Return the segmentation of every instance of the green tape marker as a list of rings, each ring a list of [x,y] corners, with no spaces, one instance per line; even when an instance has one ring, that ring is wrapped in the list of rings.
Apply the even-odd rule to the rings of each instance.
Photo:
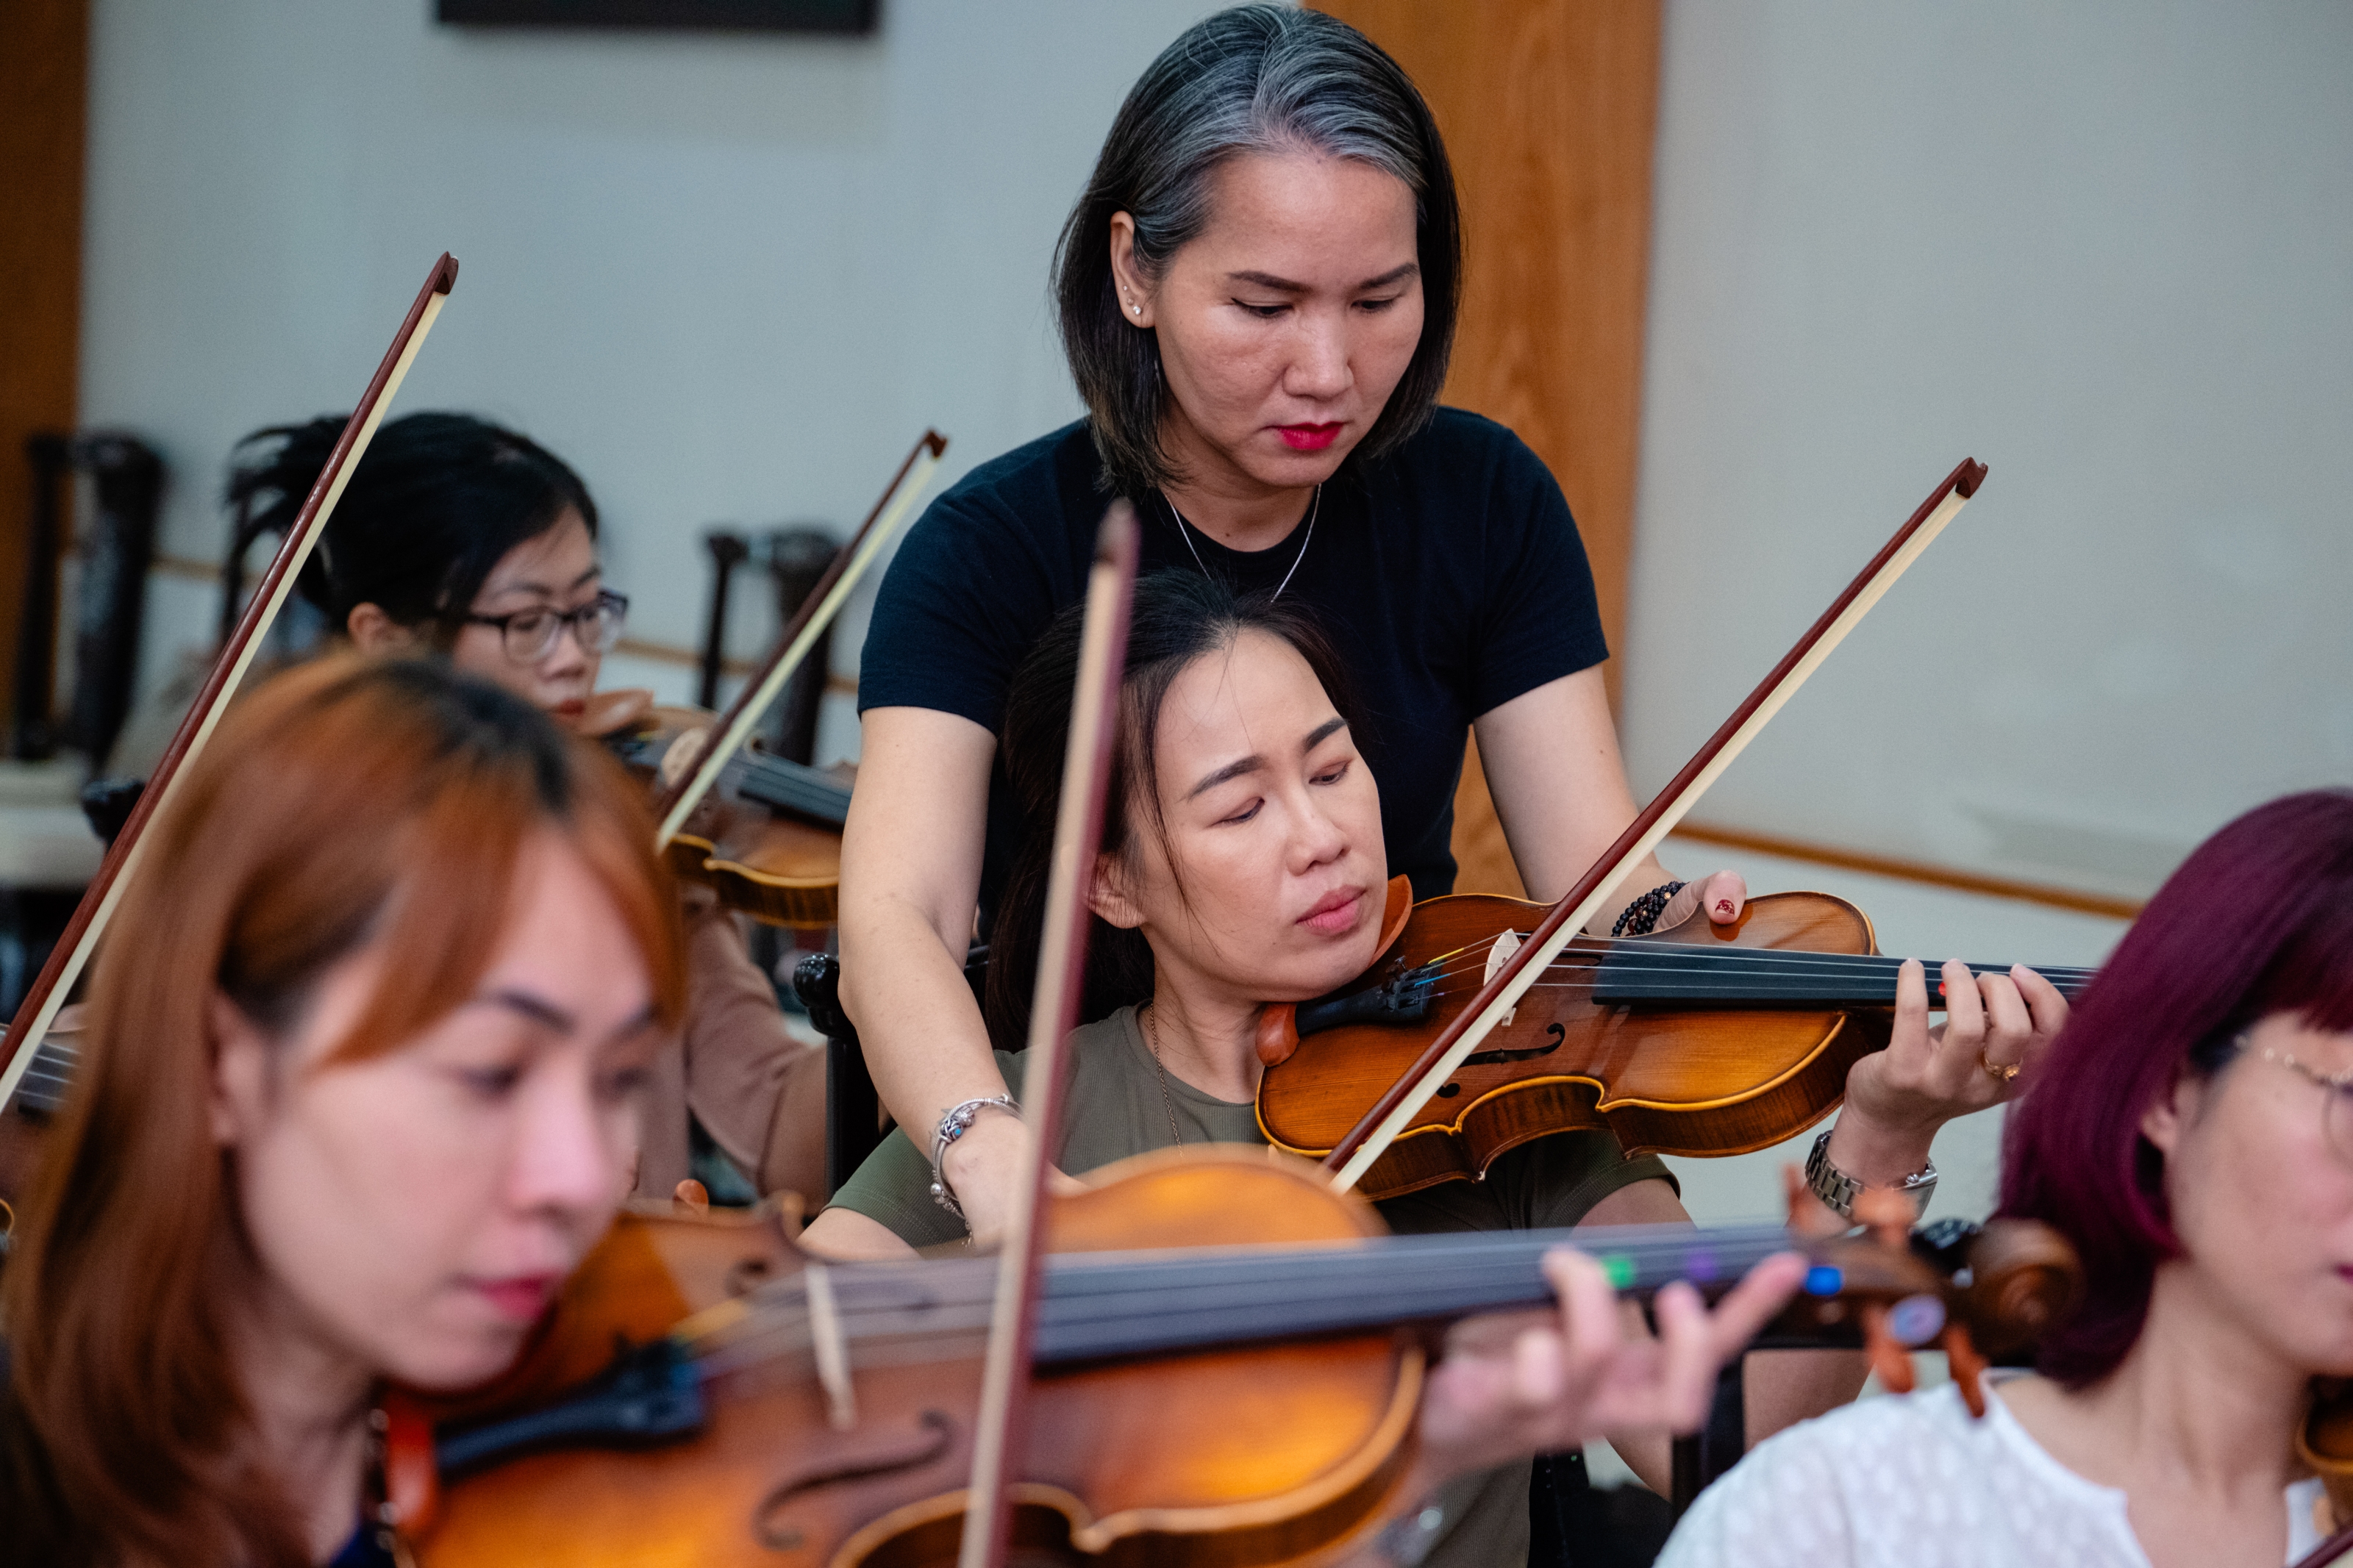
[[[1637,1277],[1637,1265],[1630,1256],[1623,1254],[1604,1254],[1599,1259],[1612,1289],[1624,1290],[1634,1286]]]

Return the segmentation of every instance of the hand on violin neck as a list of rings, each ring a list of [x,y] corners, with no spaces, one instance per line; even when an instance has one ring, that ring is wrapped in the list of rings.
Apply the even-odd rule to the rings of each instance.
[[[1890,1046],[1860,1059],[1849,1071],[1845,1103],[1827,1152],[1831,1163],[1856,1179],[1874,1185],[1891,1184],[1926,1164],[1935,1132],[1946,1122],[2014,1097],[2066,1021],[2069,1005],[2052,984],[2021,965],[2005,974],[1975,975],[1959,961],[1945,963],[1938,978],[1947,1021],[1931,1027],[1926,970],[1917,961],[1906,961],[1900,973]]]
[[[1656,1338],[1645,1331],[1639,1314],[1620,1302],[1599,1262],[1566,1247],[1547,1254],[1544,1267],[1560,1301],[1556,1312],[1493,1314],[1457,1325],[1430,1379],[1421,1417],[1423,1478],[1431,1485],[1462,1472],[1542,1452],[1575,1447],[1598,1436],[1629,1436],[1695,1431],[1707,1415],[1718,1372],[1788,1302],[1805,1276],[1806,1263],[1795,1254],[1778,1254],[1759,1264],[1710,1311],[1689,1285],[1671,1285],[1655,1297]]]

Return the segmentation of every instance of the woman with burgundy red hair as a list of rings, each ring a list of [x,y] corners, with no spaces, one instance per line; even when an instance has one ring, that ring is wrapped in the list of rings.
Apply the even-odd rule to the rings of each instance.
[[[1952,1388],[1856,1405],[1769,1440],[1700,1499],[1659,1561],[1668,1568],[1728,1564],[1861,1564],[2276,1565],[2300,1556],[2338,1523],[2296,1445],[2319,1379],[2353,1376],[2353,793],[2319,792],[2284,797],[2236,819],[2195,851],[2152,900],[2077,1007],[2008,1125],[2000,1212],[2053,1225],[2079,1249],[2090,1286],[2083,1306],[2042,1342],[2037,1373],[2006,1377],[1975,1421]]]

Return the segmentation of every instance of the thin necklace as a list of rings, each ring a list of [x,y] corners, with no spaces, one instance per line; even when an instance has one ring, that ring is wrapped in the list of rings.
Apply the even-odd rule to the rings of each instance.
[[[1174,1100],[1162,1058],[1157,1034],[1156,1009],[1148,1003],[1143,1010],[1149,1050],[1155,1064],[1158,1085],[1172,1137],[1172,1146],[1181,1146],[1184,1141],[1178,1125]]]
[[[1271,599],[1278,599],[1298,570],[1312,542],[1313,532],[1320,508],[1321,482],[1314,489],[1309,518],[1301,550],[1284,577],[1271,595]],[[1179,526],[1180,534],[1204,576],[1210,574],[1191,537],[1193,528],[1175,506],[1172,499],[1163,490],[1162,499]]]

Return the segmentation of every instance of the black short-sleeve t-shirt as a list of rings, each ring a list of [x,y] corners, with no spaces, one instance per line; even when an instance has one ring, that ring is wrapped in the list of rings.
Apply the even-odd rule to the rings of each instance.
[[[1313,613],[1333,640],[1353,687],[1366,731],[1356,737],[1380,787],[1389,871],[1409,875],[1418,899],[1451,890],[1452,800],[1471,721],[1538,686],[1599,663],[1607,655],[1589,566],[1564,496],[1545,465],[1509,429],[1472,413],[1441,407],[1427,427],[1378,461],[1347,460],[1288,538],[1262,552],[1236,552],[1180,524],[1160,497],[1141,504],[1142,572],[1214,570],[1241,592],[1275,588]],[[1105,500],[1101,460],[1083,420],[982,465],[931,506],[904,540],[882,584],[860,659],[860,710],[906,705],[958,714],[997,732],[1011,676],[1055,614],[1081,598]],[[993,775],[982,906],[992,909],[1018,831],[1000,768]]]

